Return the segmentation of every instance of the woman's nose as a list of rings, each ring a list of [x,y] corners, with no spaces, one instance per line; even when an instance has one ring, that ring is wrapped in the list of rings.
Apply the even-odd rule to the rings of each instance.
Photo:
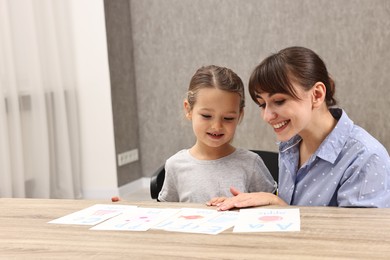
[[[270,122],[271,120],[275,119],[276,115],[276,114],[273,110],[266,107],[262,112],[262,116],[264,121],[266,122]]]

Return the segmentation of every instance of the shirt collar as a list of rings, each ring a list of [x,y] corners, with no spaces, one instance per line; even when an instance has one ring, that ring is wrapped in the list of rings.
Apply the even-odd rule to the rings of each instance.
[[[279,145],[279,152],[281,153],[285,152],[290,149],[296,146],[302,139],[299,135],[296,135],[289,140],[284,142],[280,142]]]

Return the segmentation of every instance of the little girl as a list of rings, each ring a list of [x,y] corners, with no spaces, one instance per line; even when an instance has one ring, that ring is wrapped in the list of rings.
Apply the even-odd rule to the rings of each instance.
[[[231,142],[234,136],[236,128],[243,116],[245,103],[244,88],[241,78],[231,70],[227,68],[211,65],[198,69],[190,81],[187,97],[184,101],[184,107],[187,119],[192,121],[193,130],[196,137],[196,143],[189,149],[183,149],[168,159],[165,164],[165,180],[161,191],[158,197],[158,201],[205,203],[214,197],[231,196],[230,187],[234,186],[246,192],[275,192],[276,184],[261,158],[256,154],[250,151],[232,146]]]

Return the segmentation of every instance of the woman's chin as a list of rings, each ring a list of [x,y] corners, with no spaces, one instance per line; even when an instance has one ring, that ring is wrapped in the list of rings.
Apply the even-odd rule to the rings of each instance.
[[[277,134],[277,140],[281,142],[285,142],[289,140],[294,136],[292,135],[287,135]]]

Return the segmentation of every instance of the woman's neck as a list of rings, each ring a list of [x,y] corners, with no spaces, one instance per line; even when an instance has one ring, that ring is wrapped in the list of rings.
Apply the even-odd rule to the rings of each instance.
[[[337,123],[337,121],[332,115],[327,108],[325,112],[324,110],[320,115],[316,115],[316,120],[312,122],[310,127],[301,134],[302,140],[300,144],[300,166],[302,166],[319,147],[325,139],[335,127]]]

